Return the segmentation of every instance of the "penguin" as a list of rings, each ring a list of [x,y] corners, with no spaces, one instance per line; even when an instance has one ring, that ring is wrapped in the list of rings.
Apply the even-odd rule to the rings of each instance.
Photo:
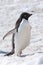
[[[11,34],[13,34],[12,37],[12,48],[11,53],[10,51],[7,55],[6,53],[7,56],[14,54],[14,51],[17,56],[21,56],[22,52],[30,43],[31,32],[31,28],[32,28],[29,22],[28,23],[28,19],[32,14],[25,12],[23,12],[20,16],[18,20],[16,21],[15,28],[11,30],[4,35],[3,39],[4,41],[5,37]]]

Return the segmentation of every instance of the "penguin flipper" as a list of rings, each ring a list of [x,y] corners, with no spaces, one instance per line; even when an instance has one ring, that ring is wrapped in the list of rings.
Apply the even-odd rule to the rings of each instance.
[[[8,32],[3,36],[3,40],[4,40],[6,36],[10,35],[11,33],[15,33],[15,28],[13,29]]]

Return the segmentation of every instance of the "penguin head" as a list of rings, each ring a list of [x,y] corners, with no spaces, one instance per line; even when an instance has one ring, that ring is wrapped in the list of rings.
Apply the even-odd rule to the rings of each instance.
[[[23,19],[29,20],[28,19],[32,14],[25,12],[23,12],[20,16],[15,25],[18,31],[18,28],[20,24],[22,22],[22,18]]]
[[[20,17],[22,21],[22,19],[24,19],[28,20],[28,19],[32,14],[25,12],[23,12]]]

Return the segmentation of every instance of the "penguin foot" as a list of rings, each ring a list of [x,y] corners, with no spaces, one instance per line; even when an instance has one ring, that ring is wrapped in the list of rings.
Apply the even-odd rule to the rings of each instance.
[[[22,51],[19,52],[15,54],[18,56],[21,57]]]
[[[14,51],[12,51],[10,52],[3,56],[9,56],[14,54]]]

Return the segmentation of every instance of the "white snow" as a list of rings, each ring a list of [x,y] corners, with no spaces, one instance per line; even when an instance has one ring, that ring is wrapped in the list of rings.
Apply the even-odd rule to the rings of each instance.
[[[43,65],[43,0],[0,0],[0,65],[41,65],[42,64]],[[14,28],[15,24],[15,23],[17,20],[19,16],[23,11],[24,13],[24,11],[34,14],[29,18],[29,22],[32,27],[31,34],[30,46],[29,46],[25,49],[24,49],[21,57],[15,56],[15,54],[14,54],[11,56],[3,56],[10,51],[11,51],[12,47],[11,46],[12,42],[11,41],[12,35],[9,35],[8,38],[7,36],[5,40],[2,40],[3,37],[6,33],[7,32],[12,29]]]

